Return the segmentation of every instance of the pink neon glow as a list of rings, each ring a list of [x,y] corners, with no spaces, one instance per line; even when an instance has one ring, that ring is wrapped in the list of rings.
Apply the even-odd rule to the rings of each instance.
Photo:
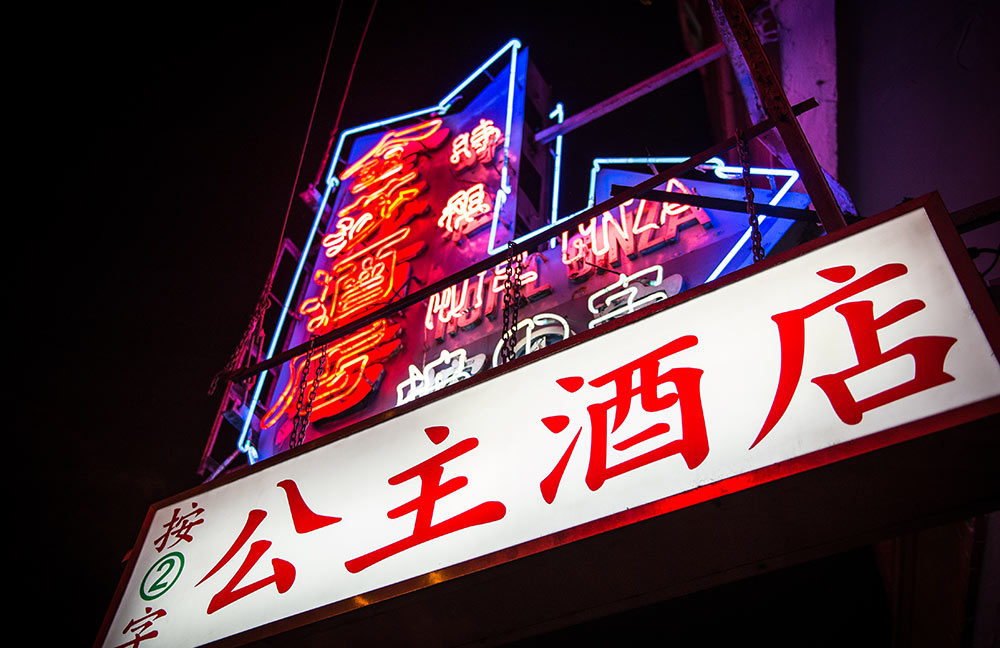
[[[578,226],[579,235],[571,238],[568,232],[563,232],[561,237],[562,247],[562,262],[568,267],[588,257],[598,259],[606,256],[611,252],[613,244],[621,246],[630,252],[641,234],[668,225],[669,233],[675,235],[678,225],[688,221],[675,218],[689,210],[689,206],[676,203],[661,203],[658,218],[655,209],[647,209],[647,200],[640,199],[633,215],[628,210],[635,202],[633,198],[618,207],[618,219],[610,212],[603,212],[599,227],[595,216],[589,222]],[[666,190],[688,194],[695,192],[673,177],[667,182]],[[698,219],[701,223],[705,215],[699,215]],[[692,210],[692,213],[702,214],[699,210]],[[643,217],[647,217],[647,222],[643,223]]]
[[[501,130],[495,126],[492,120],[480,119],[480,123],[469,132],[456,136],[452,143],[450,162],[460,171],[471,166],[477,162],[487,165],[493,158],[497,148],[505,140]]]
[[[437,222],[438,226],[444,228],[450,233],[468,234],[479,225],[486,223],[479,217],[492,213],[493,205],[483,183],[479,183],[467,189],[455,192],[448,200]]]

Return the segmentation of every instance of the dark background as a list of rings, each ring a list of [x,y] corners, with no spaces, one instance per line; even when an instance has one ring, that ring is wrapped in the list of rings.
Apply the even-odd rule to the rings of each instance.
[[[6,524],[16,529],[15,580],[25,588],[24,607],[58,625],[56,645],[87,645],[94,640],[148,506],[201,482],[195,471],[219,400],[205,396],[209,380],[225,363],[247,324],[275,252],[338,3],[219,9],[169,5],[157,12],[75,7],[10,25],[27,36],[13,67],[19,119],[7,123],[13,139],[26,142],[19,160],[24,176],[8,189],[26,204],[12,215],[9,307],[16,324],[8,373],[14,380],[14,512]],[[534,3],[382,2],[377,6],[340,123],[344,128],[434,104],[510,37],[520,38],[569,116],[685,58],[673,2]],[[585,206],[589,161],[596,156],[681,155],[712,145],[699,78],[693,74],[570,136],[565,143],[563,213]],[[297,192],[316,176],[370,5],[349,1],[341,17]],[[725,591],[712,600],[694,598],[661,611],[689,629],[709,619],[699,610],[757,597],[761,606],[794,601],[801,582],[838,574],[830,588],[853,586],[852,573],[836,563]],[[741,607],[721,620],[748,620],[755,608]],[[293,226],[310,216],[297,198],[292,211]]]

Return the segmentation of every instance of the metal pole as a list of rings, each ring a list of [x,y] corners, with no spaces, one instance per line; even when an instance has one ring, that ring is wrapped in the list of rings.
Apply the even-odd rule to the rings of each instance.
[[[825,230],[831,232],[846,226],[843,214],[809,143],[792,111],[787,98],[740,0],[711,0],[714,12],[720,12],[725,19],[739,48],[755,87],[762,107],[774,122],[789,154],[814,205]]]
[[[560,135],[564,135],[593,121],[639,98],[696,70],[721,57],[727,51],[722,43],[718,43],[693,56],[605,100],[566,119],[562,123],[556,124],[540,131],[535,136],[535,141],[541,144],[550,142]]]

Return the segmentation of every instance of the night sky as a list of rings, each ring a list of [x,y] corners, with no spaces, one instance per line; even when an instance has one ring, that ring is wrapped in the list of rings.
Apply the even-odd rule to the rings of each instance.
[[[12,462],[16,471],[15,509],[17,582],[27,583],[26,607],[49,620],[59,619],[60,645],[86,645],[93,641],[149,504],[201,483],[195,471],[219,401],[205,395],[210,379],[224,364],[242,334],[273,260],[338,3],[224,11],[172,6],[158,15],[79,7],[34,18],[14,75],[24,119],[9,126],[28,143],[21,158],[25,187],[13,187],[26,203],[9,238],[16,260],[8,275],[17,320],[14,362],[7,365],[17,384]],[[344,128],[434,104],[509,38],[518,37],[571,115],[685,58],[673,2],[607,2],[584,11],[580,3],[521,3],[393,3],[383,0],[376,9],[340,123]],[[691,153],[711,145],[700,82],[695,75],[643,99],[629,109],[576,132],[565,144],[564,211],[584,207],[587,169],[593,156]],[[353,1],[342,13],[297,193],[316,176],[370,5]],[[300,226],[309,213],[297,201],[291,215]]]

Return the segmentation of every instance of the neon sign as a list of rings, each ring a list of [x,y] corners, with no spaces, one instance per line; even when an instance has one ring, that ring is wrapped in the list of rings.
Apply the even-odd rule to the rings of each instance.
[[[489,216],[493,208],[492,200],[486,191],[484,183],[478,183],[467,189],[458,191],[449,198],[438,220],[438,226],[446,230],[445,237],[457,241],[463,236],[469,235],[490,222]]]

